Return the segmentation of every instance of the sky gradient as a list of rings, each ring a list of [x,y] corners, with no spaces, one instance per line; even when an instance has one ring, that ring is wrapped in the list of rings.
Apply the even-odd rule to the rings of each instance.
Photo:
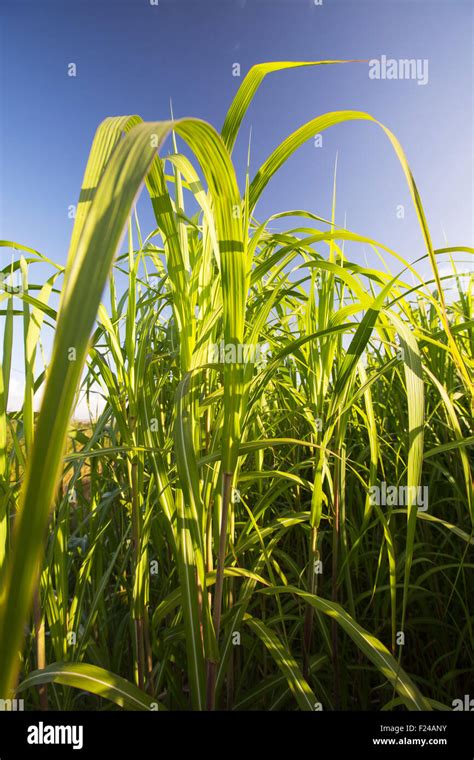
[[[310,68],[273,74],[265,80],[244,122],[234,156],[240,180],[244,174],[250,126],[252,130],[251,159],[252,176],[274,147],[301,124],[327,111],[350,109],[365,110],[393,130],[403,146],[421,194],[435,247],[473,243],[473,3],[469,0],[324,0],[321,6],[310,0],[160,0],[156,7],[147,0],[34,0],[0,0],[0,236],[37,249],[60,263],[65,263],[72,225],[67,208],[76,201],[95,128],[105,116],[138,112],[145,120],[169,119],[171,98],[175,117],[198,116],[221,128],[225,113],[244,75],[253,64],[267,60],[375,59],[379,57],[428,60],[429,79],[425,86],[413,80],[370,79],[368,63]],[[256,209],[259,220],[283,210],[303,208],[327,218],[330,214],[334,163],[338,153],[336,223],[370,236],[413,261],[424,253],[421,236],[402,171],[387,137],[374,123],[350,122],[324,132],[322,148],[309,141],[291,158],[269,185]],[[147,199],[143,197],[138,207],[144,233],[155,227]],[[350,257],[362,262],[370,252],[358,246]],[[2,267],[9,261],[11,252],[0,248]],[[77,64],[77,77],[67,76],[69,63]],[[234,63],[240,63],[241,78],[231,75]],[[17,350],[14,369],[21,374],[21,358]],[[397,218],[400,204],[405,207],[404,219]]]

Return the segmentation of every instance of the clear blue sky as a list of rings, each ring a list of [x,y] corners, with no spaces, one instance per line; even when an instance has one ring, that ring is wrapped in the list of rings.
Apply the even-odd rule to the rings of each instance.
[[[167,119],[171,97],[175,116],[199,116],[219,127],[241,79],[232,76],[232,63],[240,62],[242,77],[254,63],[269,60],[311,60],[345,58],[429,59],[429,82],[425,87],[412,80],[370,80],[367,64],[311,68],[274,74],[265,80],[248,114],[234,155],[243,175],[249,130],[252,125],[252,173],[282,138],[306,121],[326,111],[345,109],[366,110],[389,127],[404,146],[424,203],[435,246],[461,244],[473,244],[473,0],[324,0],[320,7],[311,0],[159,0],[158,7],[145,0],[0,0],[0,109],[0,236],[34,247],[61,263],[65,261],[72,224],[66,210],[77,198],[92,137],[99,122],[108,115],[135,113],[152,120]],[[305,144],[268,187],[256,211],[259,218],[291,208],[306,208],[325,217],[330,214],[331,186],[336,151],[339,155],[337,222],[383,242],[413,260],[423,253],[421,238],[400,167],[387,139],[375,125],[354,121],[324,132],[322,148],[315,148],[312,140]],[[138,206],[145,231],[152,229],[153,221],[145,201]],[[77,77],[68,77],[66,67],[73,61],[77,66]],[[397,219],[397,205],[405,205],[405,220]],[[0,248],[0,255],[6,263],[11,254]]]

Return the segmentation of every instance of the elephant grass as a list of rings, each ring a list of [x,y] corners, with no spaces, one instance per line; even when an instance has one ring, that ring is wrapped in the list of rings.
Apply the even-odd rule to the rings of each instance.
[[[138,116],[110,117],[98,127],[87,164],[65,268],[37,251],[8,240],[0,244],[17,252],[2,281],[21,275],[20,292],[4,287],[0,299],[4,328],[0,388],[0,695],[24,694],[30,707],[95,709],[96,704],[134,709],[446,709],[466,689],[472,672],[473,631],[469,597],[474,510],[468,453],[472,442],[472,284],[440,273],[440,258],[473,254],[469,247],[434,249],[419,193],[401,145],[391,131],[367,113],[342,110],[313,118],[281,142],[240,192],[231,153],[244,116],[265,75],[284,69],[349,61],[265,63],[251,68],[233,100],[221,131],[193,118],[144,123]],[[406,178],[425,243],[416,263],[406,262],[385,244],[336,225],[336,181],[330,222],[302,209],[257,220],[255,206],[275,173],[312,134],[356,119],[383,131]],[[22,329],[25,367],[25,400],[20,411],[7,411],[14,335]],[[79,394],[103,399],[103,411],[83,427],[70,423]],[[385,269],[364,267],[348,259],[345,247],[368,244],[389,261]],[[406,504],[374,504],[369,495],[380,481],[407,488]],[[143,238],[134,204],[143,185],[150,198],[157,227]],[[51,360],[39,370],[44,330],[55,330]],[[265,347],[266,362],[242,361],[241,346]],[[429,512],[420,511],[415,497],[419,486],[429,486]],[[178,138],[185,142],[204,178],[204,185],[193,162],[177,150]],[[172,137],[173,153],[162,155],[166,137]],[[455,282],[455,297],[448,300],[443,288]],[[34,397],[43,392],[40,413],[34,414]],[[421,264],[433,273],[424,279],[416,268]],[[223,344],[225,356],[212,352]]]

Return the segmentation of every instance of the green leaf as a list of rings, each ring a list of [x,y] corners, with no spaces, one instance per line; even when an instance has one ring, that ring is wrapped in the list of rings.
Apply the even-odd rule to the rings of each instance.
[[[113,702],[123,708],[130,710],[155,710],[162,711],[166,709],[152,697],[139,689],[133,684],[121,677],[103,668],[94,665],[83,663],[53,663],[43,670],[34,671],[20,683],[16,690],[17,694],[29,688],[48,683],[56,683],[86,691]]]

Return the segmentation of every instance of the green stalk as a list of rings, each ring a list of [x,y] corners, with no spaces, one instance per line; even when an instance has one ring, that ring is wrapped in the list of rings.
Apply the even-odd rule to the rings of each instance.
[[[222,507],[222,513],[220,531],[219,549],[217,561],[216,576],[216,586],[214,594],[213,607],[213,620],[215,634],[217,641],[219,637],[222,607],[225,559],[226,555],[227,534],[228,520],[233,478],[233,474],[229,473],[223,472]],[[207,709],[211,711],[215,709],[217,663],[213,662],[208,662],[207,669]]]

